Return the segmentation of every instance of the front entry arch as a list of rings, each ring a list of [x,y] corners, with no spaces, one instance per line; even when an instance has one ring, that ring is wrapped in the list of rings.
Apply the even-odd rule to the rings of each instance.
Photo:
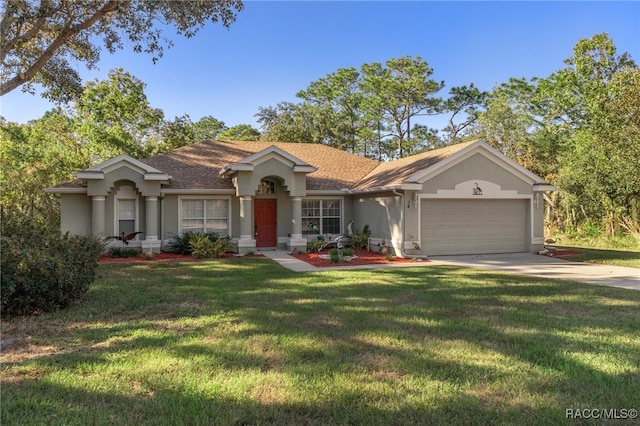
[[[254,199],[254,230],[257,248],[273,247],[277,246],[277,199]]]

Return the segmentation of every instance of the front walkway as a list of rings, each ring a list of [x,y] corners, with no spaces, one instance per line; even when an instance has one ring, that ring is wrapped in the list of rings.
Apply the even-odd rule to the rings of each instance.
[[[305,272],[352,269],[364,269],[437,265],[445,265],[503,271],[516,274],[558,279],[631,289],[640,290],[640,269],[635,268],[574,262],[556,258],[527,253],[485,255],[437,256],[429,259],[431,263],[400,263],[368,265],[325,267],[319,268],[291,256],[282,250],[265,251],[259,252],[272,259],[283,266],[295,272]]]

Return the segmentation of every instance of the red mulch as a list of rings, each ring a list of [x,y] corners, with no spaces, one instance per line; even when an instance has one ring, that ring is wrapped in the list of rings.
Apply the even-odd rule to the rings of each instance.
[[[147,260],[144,253],[140,253],[136,258],[113,258],[108,254],[102,255],[98,263],[125,263],[148,262],[175,261],[182,261],[201,260],[189,255],[184,255],[176,253],[166,252],[159,253],[154,253],[152,260]],[[223,257],[228,258],[236,256],[232,253],[228,253]]]
[[[320,253],[314,252],[299,254],[293,254],[291,255],[314,266],[319,267],[339,266],[362,265],[383,264],[415,262],[415,259],[409,258],[400,258],[393,255],[392,260],[388,260],[386,255],[375,252],[362,249],[356,249],[354,254],[357,256],[349,261],[343,261],[337,264],[331,263],[330,259],[321,258],[320,255],[329,255],[329,250],[324,250]]]

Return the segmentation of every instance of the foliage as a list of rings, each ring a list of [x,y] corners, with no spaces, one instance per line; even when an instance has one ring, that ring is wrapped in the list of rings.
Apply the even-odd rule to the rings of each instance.
[[[223,257],[225,253],[233,251],[233,248],[228,238],[218,238],[214,240],[211,238],[211,234],[201,233],[194,233],[189,240],[189,244],[191,247],[191,254],[197,258],[215,258]]]
[[[111,247],[109,251],[111,258],[134,258],[139,256],[140,251],[134,248],[126,247]]]
[[[434,96],[445,84],[429,78],[433,71],[422,58],[408,56],[389,60],[384,63],[363,64],[360,70],[353,68],[342,68],[310,84],[308,88],[297,93],[302,102],[297,104],[286,102],[279,103],[276,107],[261,107],[257,115],[263,131],[262,139],[289,142],[300,142],[321,143],[354,153],[382,160],[403,157],[429,146],[437,145],[436,131],[412,122],[417,116],[440,114],[442,100]],[[470,91],[465,87],[457,90],[461,93]],[[471,112],[472,105],[466,104]]]
[[[192,254],[192,247],[190,241],[192,238],[196,237],[199,239],[203,238],[200,236],[205,236],[213,243],[219,240],[219,236],[215,233],[206,233],[198,232],[186,231],[179,235],[172,234],[169,239],[167,246],[168,251],[178,253],[183,255]]]
[[[108,80],[94,80],[86,84],[79,101],[75,105],[79,121],[78,132],[84,143],[92,145],[92,154],[97,162],[103,161],[124,153],[135,158],[142,158],[156,152],[157,139],[164,117],[162,110],[151,107],[144,92],[146,84],[121,68],[109,71]]]
[[[346,257],[353,257],[354,255],[354,250],[351,248],[344,248],[343,251],[343,256]]]
[[[329,254],[331,263],[336,264],[340,262],[340,258],[338,249],[336,248],[332,248],[334,249],[331,249]]]
[[[307,243],[307,247],[306,248],[307,252],[316,252],[321,248],[325,241],[320,239],[316,238],[311,240],[310,239]]]
[[[77,68],[78,63],[83,63],[90,69],[96,69],[103,47],[111,54],[127,45],[132,46],[134,52],[151,54],[154,63],[162,57],[164,49],[171,46],[172,42],[165,34],[167,28],[174,28],[177,34],[189,38],[195,35],[207,22],[220,23],[227,28],[235,21],[237,12],[243,9],[241,0],[224,0],[197,2],[178,2],[167,0],[152,1],[140,0],[107,0],[84,2],[61,0],[53,0],[38,2],[10,0],[3,2],[4,8],[0,25],[0,59],[2,63],[0,96],[22,86],[24,91],[33,91],[33,83],[41,84],[45,89],[43,96],[56,101],[68,102],[78,96],[81,91],[81,81]]]
[[[89,165],[88,153],[75,137],[73,120],[68,117],[60,110],[53,110],[48,112],[41,118],[27,124],[8,123],[3,120],[0,125],[0,204],[4,215],[9,218],[27,216],[52,225],[59,223],[59,202],[56,195],[43,192],[44,188],[72,179],[74,173],[85,168]]]
[[[250,141],[256,141],[260,139],[260,133],[258,130],[247,124],[240,124],[229,128],[222,131],[217,137],[221,140]]]
[[[353,248],[361,248],[363,249],[368,248],[369,240],[371,236],[371,231],[368,224],[365,224],[361,231],[358,227],[353,231],[353,235],[350,236],[351,242]]]
[[[94,237],[71,236],[67,234],[60,236],[59,232],[32,220],[3,217],[0,242],[2,274],[1,279],[1,304],[3,315],[21,315],[55,310],[66,307],[81,300],[85,295],[94,279],[99,257],[104,245],[104,240]]]

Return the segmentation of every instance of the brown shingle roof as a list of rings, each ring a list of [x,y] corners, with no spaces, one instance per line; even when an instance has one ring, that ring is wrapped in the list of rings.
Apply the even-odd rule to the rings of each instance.
[[[140,161],[171,176],[170,183],[162,186],[167,189],[223,189],[234,190],[231,180],[219,174],[224,167],[271,147],[276,146],[303,161],[317,168],[316,172],[307,173],[307,190],[341,190],[345,188],[353,190],[398,185],[403,183],[414,174],[448,157],[474,142],[458,144],[388,162],[379,162],[320,144],[269,142],[229,141],[218,141],[208,140],[144,159]],[[79,188],[86,187],[86,180],[76,180],[55,186],[54,188]]]
[[[219,171],[229,164],[238,162],[244,158],[273,146],[283,150],[318,169],[317,171],[307,174],[307,190],[339,190],[352,185],[380,164],[373,160],[353,155],[341,150],[318,144],[267,142],[229,141],[204,141],[169,152],[145,159],[141,161],[172,176],[170,183],[164,188],[177,189],[234,189],[231,181],[220,176]]]
[[[352,189],[360,189],[398,185],[406,182],[413,175],[449,157],[464,148],[476,142],[477,141],[470,141],[449,146],[406,157],[396,160],[381,163],[366,176],[359,180]]]

